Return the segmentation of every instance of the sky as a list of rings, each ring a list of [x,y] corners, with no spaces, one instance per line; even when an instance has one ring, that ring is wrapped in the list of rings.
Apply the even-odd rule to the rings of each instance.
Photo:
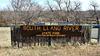
[[[9,0],[0,0],[0,8],[4,8],[9,4]]]
[[[100,0],[77,0],[75,1],[80,1],[82,4],[82,10],[88,10],[90,6],[89,7],[89,2],[91,1],[95,1],[99,4],[97,5],[100,5],[99,1],[100,3]],[[0,0],[0,8],[6,8],[6,6],[9,6],[9,0]],[[36,0],[40,3],[38,4],[45,5],[46,4],[46,0]],[[48,0],[51,1],[52,3],[52,0]]]

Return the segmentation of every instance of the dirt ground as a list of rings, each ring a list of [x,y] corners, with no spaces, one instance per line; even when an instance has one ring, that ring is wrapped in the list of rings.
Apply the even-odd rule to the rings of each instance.
[[[35,46],[32,47],[28,47],[18,48],[4,47],[0,48],[0,56],[100,56],[100,45],[84,45],[76,47],[72,46],[61,46],[63,47],[59,46],[49,46],[51,47],[44,46],[40,47],[42,46],[37,46],[33,47]]]

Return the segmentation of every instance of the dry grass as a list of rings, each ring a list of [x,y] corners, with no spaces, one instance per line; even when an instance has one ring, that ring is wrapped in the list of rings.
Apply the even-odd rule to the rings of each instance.
[[[62,46],[58,46],[46,47],[48,46],[40,47],[41,46],[30,47],[16,48],[10,48],[4,47],[6,48],[0,48],[0,56],[100,56],[100,46],[98,45],[83,45],[81,46],[76,47],[70,46],[66,46],[60,47]]]

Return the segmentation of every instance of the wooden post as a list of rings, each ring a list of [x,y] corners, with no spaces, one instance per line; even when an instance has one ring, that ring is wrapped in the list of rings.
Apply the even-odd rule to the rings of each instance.
[[[51,37],[48,37],[48,46],[51,46]]]
[[[37,39],[38,45],[39,47],[39,36]]]
[[[98,28],[98,43],[100,43],[100,34],[99,31],[100,33],[100,28]]]

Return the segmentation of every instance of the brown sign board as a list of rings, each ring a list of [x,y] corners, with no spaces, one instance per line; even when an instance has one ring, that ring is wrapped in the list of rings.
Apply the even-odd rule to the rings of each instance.
[[[58,37],[65,36],[63,37],[74,36],[81,36],[81,34],[82,26],[76,25],[72,25],[58,26],[41,26],[27,25],[22,25],[21,27],[20,25],[21,35],[24,37],[30,37],[35,36],[36,37],[40,36],[47,37]]]

